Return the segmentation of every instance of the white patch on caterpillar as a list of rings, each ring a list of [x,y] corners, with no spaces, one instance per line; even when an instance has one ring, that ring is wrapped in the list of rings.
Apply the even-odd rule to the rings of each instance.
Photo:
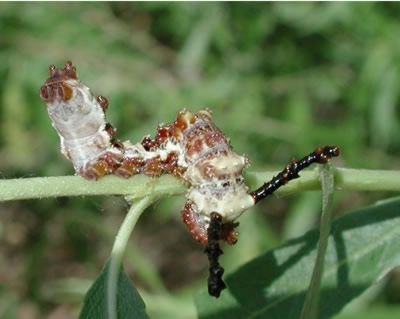
[[[121,151],[111,145],[111,140],[108,133],[105,129],[105,116],[102,108],[89,89],[78,80],[72,79],[70,80],[65,80],[63,84],[69,86],[72,90],[72,96],[66,101],[62,98],[57,98],[51,102],[47,102],[47,109],[53,126],[59,134],[61,145],[61,151],[66,157],[72,161],[74,168],[77,172],[84,168],[107,152],[115,153],[116,155],[120,155]]]
[[[146,160],[153,158],[157,156],[157,153],[155,152],[146,151],[144,147],[139,143],[133,144],[129,141],[126,141],[123,143],[124,147],[124,158],[136,158]]]
[[[218,212],[223,218],[225,222],[234,221],[246,210],[254,205],[254,198],[247,193],[247,188],[244,184],[240,185],[233,185],[230,187],[225,188],[220,184],[213,184],[209,185],[204,185],[201,187],[191,187],[187,193],[186,197],[195,204],[197,212],[202,215],[209,216],[213,212]]]
[[[254,199],[248,193],[248,188],[243,182],[243,178],[241,173],[247,162],[246,158],[235,153],[231,152],[227,155],[217,156],[205,160],[199,165],[189,167],[185,173],[184,177],[192,186],[187,193],[187,198],[193,202],[198,213],[208,216],[213,212],[218,212],[223,218],[225,222],[233,221],[239,217],[243,212],[254,205]],[[210,175],[205,179],[204,172],[204,167],[210,171]]]
[[[159,152],[161,160],[166,160],[168,156],[168,154],[173,153],[179,154],[178,155],[178,166],[187,168],[188,164],[186,160],[184,150],[182,146],[174,139],[168,139],[166,143],[162,145],[161,146],[158,152]]]

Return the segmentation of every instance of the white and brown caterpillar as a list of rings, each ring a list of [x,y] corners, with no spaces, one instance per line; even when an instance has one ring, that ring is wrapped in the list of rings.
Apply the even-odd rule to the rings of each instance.
[[[207,230],[211,212],[218,212],[226,223],[222,238],[230,244],[236,243],[236,235],[233,231],[234,224],[230,222],[235,220],[245,210],[255,204],[243,181],[242,172],[247,162],[246,158],[235,153],[230,146],[226,137],[213,123],[210,111],[206,110],[194,113],[184,110],[179,113],[177,119],[171,124],[159,126],[155,137],[145,137],[141,143],[120,142],[113,139],[114,130],[111,125],[106,123],[104,112],[108,105],[107,99],[101,96],[95,98],[88,87],[79,81],[71,62],[67,62],[62,70],[50,65],[50,76],[40,90],[40,96],[45,101],[52,124],[60,137],[62,153],[72,161],[76,173],[86,178],[93,179],[109,174],[127,177],[140,173],[153,176],[169,173],[182,179],[191,186],[187,194],[188,200],[182,212],[182,218],[195,239],[205,245],[207,244]]]
[[[159,176],[163,174],[171,174],[185,181],[189,186],[186,196],[187,200],[181,214],[183,220],[194,239],[204,245],[210,262],[209,294],[218,297],[225,285],[222,280],[223,268],[219,265],[218,258],[222,253],[219,244],[220,239],[232,245],[236,243],[238,235],[234,228],[238,226],[237,218],[246,210],[291,180],[299,177],[298,173],[313,163],[325,163],[332,157],[340,155],[337,146],[327,146],[320,148],[298,161],[293,161],[271,180],[250,193],[244,182],[243,171],[248,162],[247,158],[234,152],[227,138],[215,125],[209,110],[203,110],[195,113],[185,110],[180,111],[174,123],[159,125],[154,138],[147,136],[139,143],[134,144],[128,141],[122,143],[114,138],[115,131],[110,124],[106,124],[104,112],[109,104],[103,96],[95,98],[88,88],[78,80],[75,69],[71,62],[67,62],[62,70],[50,65],[50,77],[40,89],[40,96],[47,105],[52,124],[60,136],[62,154],[71,160],[77,174],[89,179],[96,179],[108,174],[126,177],[141,173],[151,176]]]

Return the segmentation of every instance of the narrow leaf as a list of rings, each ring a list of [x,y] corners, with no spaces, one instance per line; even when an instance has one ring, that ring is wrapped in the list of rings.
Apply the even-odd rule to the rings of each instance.
[[[324,270],[322,278],[320,299],[319,318],[329,318],[340,311],[348,302],[355,298],[394,267],[400,265],[400,198],[380,202],[373,206],[367,207],[346,215],[333,222],[326,253]],[[299,318],[311,276],[316,255],[319,231],[313,230],[303,236],[289,241],[284,245],[265,254],[244,265],[226,279],[228,288],[217,301],[207,296],[206,291],[195,298],[200,318],[289,318],[293,319]]]
[[[136,289],[135,289],[127,275],[121,270],[119,276],[117,294],[117,319],[146,319],[148,317],[145,311],[145,304]],[[85,297],[83,307],[80,314],[79,319],[107,319],[107,314],[109,313],[107,299],[107,275],[109,272],[109,263],[107,263],[101,273],[87,293]]]

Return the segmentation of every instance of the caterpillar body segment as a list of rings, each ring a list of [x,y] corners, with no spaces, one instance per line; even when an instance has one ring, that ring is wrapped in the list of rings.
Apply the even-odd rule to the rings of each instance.
[[[175,121],[169,124],[159,126],[153,139],[148,137],[144,139],[143,144],[148,151],[157,151],[160,155],[160,166],[165,172],[176,176],[182,179],[190,186],[186,195],[187,201],[181,213],[183,221],[194,238],[202,244],[207,246],[207,230],[212,212],[218,212],[222,219],[230,227],[225,227],[224,235],[221,239],[233,245],[236,241],[237,233],[234,232],[233,221],[248,208],[254,205],[254,199],[248,193],[247,187],[244,183],[242,173],[248,162],[247,158],[236,154],[232,149],[227,138],[215,125],[210,110],[204,110],[193,113],[185,109],[180,111]]]
[[[71,62],[67,62],[64,67],[59,69],[54,66],[50,66],[50,76],[40,90],[40,96],[47,106],[47,110],[53,126],[59,135],[61,147],[61,151],[72,163],[77,174],[89,179],[96,179],[104,175],[112,173],[118,165],[123,155],[121,148],[115,146],[111,142],[113,137],[110,133],[110,125],[106,123],[104,111],[108,105],[107,99],[101,96],[97,98],[93,95],[89,88],[78,80],[75,68]]]

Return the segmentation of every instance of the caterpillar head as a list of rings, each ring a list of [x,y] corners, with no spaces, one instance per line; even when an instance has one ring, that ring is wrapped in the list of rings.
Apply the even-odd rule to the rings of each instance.
[[[49,68],[50,76],[43,85],[40,89],[40,96],[43,101],[47,103],[55,102],[53,101],[57,100],[68,101],[72,96],[72,88],[65,81],[72,80],[77,80],[76,68],[73,66],[71,61],[67,61],[63,68],[56,68],[53,64]]]

